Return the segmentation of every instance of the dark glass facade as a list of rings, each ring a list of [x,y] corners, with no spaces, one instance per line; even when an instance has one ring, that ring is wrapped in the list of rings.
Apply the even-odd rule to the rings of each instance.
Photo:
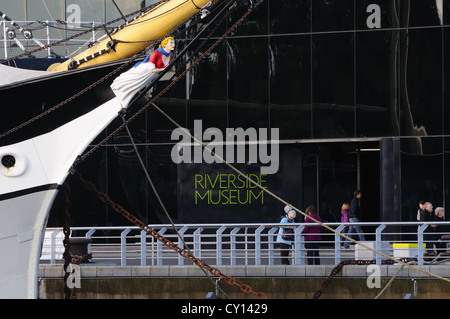
[[[450,90],[446,84],[450,81],[450,35],[447,27],[450,11],[450,0],[265,0],[237,29],[214,49],[200,64],[156,102],[173,119],[193,132],[195,120],[202,120],[203,129],[214,127],[223,132],[228,128],[280,128],[279,171],[261,178],[258,165],[243,163],[235,165],[246,174],[254,174],[273,193],[301,209],[314,204],[325,221],[339,221],[342,202],[350,202],[354,188],[363,190],[361,221],[414,221],[419,200],[432,201],[433,205],[446,207],[448,201],[450,133]],[[170,157],[174,142],[170,137],[175,126],[154,108],[150,108],[130,126],[158,192],[176,223],[227,222],[278,222],[285,205],[267,194],[257,198],[258,191],[229,182],[236,173],[223,164],[192,163],[175,165]],[[127,209],[149,223],[168,222],[161,209],[129,144],[128,137],[123,132],[79,166],[80,172]],[[74,182],[72,204],[74,223],[78,225],[110,225],[127,223]],[[207,43],[211,44],[246,11],[245,5],[232,15]],[[62,219],[62,199],[58,198],[50,220],[57,225]],[[221,176],[227,176],[223,189],[198,182],[202,178],[220,182]],[[187,42],[183,37],[177,37],[177,54]],[[179,70],[186,68],[185,60],[175,67]],[[232,193],[243,197],[232,199]]]

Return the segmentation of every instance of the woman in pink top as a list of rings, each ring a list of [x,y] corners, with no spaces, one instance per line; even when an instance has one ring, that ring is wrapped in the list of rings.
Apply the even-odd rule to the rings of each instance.
[[[316,214],[315,206],[311,205],[304,212],[310,216],[305,218],[305,223],[312,223],[317,225],[306,226],[301,234],[304,234],[304,240],[308,243],[305,243],[305,247],[307,251],[307,261],[308,265],[320,265],[319,248],[319,244],[321,237],[322,226],[316,224],[317,223],[308,217],[310,217],[320,222],[322,221],[320,217]]]

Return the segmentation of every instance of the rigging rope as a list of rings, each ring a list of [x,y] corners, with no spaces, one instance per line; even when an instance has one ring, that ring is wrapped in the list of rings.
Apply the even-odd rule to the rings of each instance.
[[[32,118],[24,122],[19,125],[8,130],[0,134],[0,139],[5,137],[42,118],[48,114],[58,109],[64,105],[74,100],[85,93],[89,91],[109,78],[119,72],[139,58],[141,54],[147,50],[147,47],[132,57],[124,64],[119,67],[108,74],[77,93],[56,105],[52,107]],[[196,23],[202,18],[197,18],[197,20],[188,27],[180,31],[181,25],[174,30],[175,35],[176,34],[182,31],[185,31],[196,25]],[[155,79],[154,83],[160,79],[167,71],[173,64],[170,64],[164,71],[160,72],[160,76]],[[208,26],[206,26],[203,30],[199,32],[196,38],[200,36],[202,33]],[[185,24],[190,20],[188,20],[183,24]],[[151,87],[148,87],[147,90],[148,91]],[[182,51],[185,52],[186,48]],[[175,62],[176,58],[172,61]],[[140,97],[138,96],[135,101]],[[222,12],[221,10],[218,15]],[[230,9],[235,9],[235,7]],[[153,5],[154,8],[156,5]],[[227,13],[228,16],[230,13]],[[230,1],[230,3],[234,1]],[[135,13],[129,14],[131,15]]]
[[[292,209],[328,230],[346,239],[386,258],[410,268],[436,278],[450,283],[450,279],[432,273],[401,261],[374,249],[350,237],[343,233],[339,232],[331,227],[305,213],[290,203],[273,193],[267,188],[262,186],[258,183],[251,179],[245,174],[216,154],[203,143],[197,140],[196,142],[200,144],[214,156],[220,159],[225,164],[248,181],[266,193],[280,202],[291,207]],[[154,97],[131,117],[91,149],[78,159],[78,161],[82,161],[103,145],[118,132],[142,113],[146,109],[151,105],[152,105],[162,114],[178,127],[182,129],[182,127],[154,103],[158,99],[194,67],[208,54],[228,35],[252,12],[253,8],[251,8],[207,50],[190,66],[185,71],[162,90],[159,94]],[[263,1],[261,0],[255,5],[257,6]],[[191,136],[195,141],[197,139],[191,135]]]
[[[94,27],[74,35],[66,38],[43,46],[34,50],[25,52],[19,55],[6,59],[0,60],[2,63],[11,61],[22,57],[31,55],[32,54],[66,42],[73,39],[84,35],[93,31],[96,31],[105,27],[101,24],[100,26]],[[134,15],[140,12],[142,13],[142,10],[148,10],[144,14],[151,12],[151,10],[165,2],[169,0],[163,0],[163,1],[153,4],[144,8],[145,9],[138,10],[124,16],[126,18]],[[121,17],[113,20],[105,24],[105,26],[115,23],[121,20],[123,18]],[[0,15],[4,18],[5,14],[0,11]],[[17,26],[21,31],[23,28],[17,25]],[[125,27],[124,25],[116,29],[119,29]],[[42,24],[44,22],[39,22]],[[50,26],[52,25],[46,24]]]
[[[151,105],[152,105],[160,112],[180,128],[182,127],[177,123],[157,106],[154,102],[158,99],[182,78],[221,42],[227,36],[243,21],[261,1],[257,5],[253,6],[220,38],[207,50],[188,68],[180,75],[162,90],[159,94],[154,97],[137,112],[110,134],[106,138],[96,145],[77,160],[74,165],[83,160],[104,144]],[[269,190],[248,177],[243,173],[216,154],[200,142],[211,154],[219,158],[228,166],[257,187],[282,203],[289,206],[294,210],[332,232],[384,257],[402,265],[436,278],[450,283],[450,280],[396,259],[363,244],[344,234],[339,232],[327,225],[313,218],[294,206],[273,193]],[[196,265],[203,266],[214,275],[219,275],[220,271],[207,265],[203,261],[193,260]],[[159,240],[166,240],[160,235],[156,233],[145,225],[141,225],[145,231]],[[114,74],[130,63],[131,59],[128,63],[120,67],[95,83],[101,82]],[[133,216],[127,212],[125,215],[131,222],[140,222]],[[184,250],[177,250],[182,256],[191,259],[189,253]],[[230,279],[222,274],[228,283],[236,284],[234,279]],[[177,246],[168,240],[166,246],[172,248]],[[123,208],[114,203],[110,203],[113,207],[123,211]],[[240,285],[243,291],[249,290],[247,285]],[[24,56],[35,52],[33,51],[20,55]],[[97,85],[96,84],[88,87],[84,92]],[[81,93],[69,99],[71,100],[82,94]],[[69,102],[63,101],[58,107]],[[9,132],[0,135],[1,138],[8,134]],[[50,48],[50,45],[44,47],[40,49]],[[107,202],[109,198],[105,197],[103,200]],[[50,112],[43,112],[44,115]],[[257,297],[263,297],[263,294]],[[64,41],[58,41],[61,43]]]
[[[171,88],[182,78],[200,62],[204,58],[237,27],[242,21],[246,19],[249,14],[254,10],[250,9],[231,27],[211,46],[197,59],[186,69],[176,78],[171,82],[160,92],[155,96],[135,113],[124,123],[114,130],[107,136],[103,140],[98,143],[90,150],[83,155],[79,157],[75,165],[79,162],[84,160],[104,144],[125,127],[125,126],[136,118]],[[155,80],[155,82],[159,80],[164,74],[160,74]],[[168,67],[166,67],[165,71],[174,64],[174,60]]]
[[[185,247],[190,255],[194,255],[193,254],[176,227],[165,206],[157,191],[151,178],[140,155],[131,133],[127,125],[124,125],[135,152],[138,158],[140,164],[153,191],[160,205],[169,221],[176,233],[178,237],[183,244],[183,247]],[[200,268],[204,274],[208,277],[210,281],[214,284],[210,275],[204,268]],[[122,118],[123,122],[126,122],[125,117],[126,112],[123,108],[120,115]],[[220,286],[216,286],[229,300],[230,298],[223,290]]]
[[[101,201],[107,204],[117,212],[151,236],[162,243],[167,247],[175,251],[184,258],[191,260],[194,264],[202,269],[207,271],[212,275],[224,279],[226,283],[232,286],[238,286],[242,292],[255,295],[259,299],[268,299],[268,295],[262,292],[255,292],[250,285],[239,283],[234,277],[225,275],[217,268],[208,265],[203,260],[196,257],[187,249],[180,247],[172,241],[166,238],[131,214],[120,205],[111,200],[107,194],[97,190],[94,184],[83,179],[79,172],[75,172],[74,176],[78,178],[86,189],[96,194]]]

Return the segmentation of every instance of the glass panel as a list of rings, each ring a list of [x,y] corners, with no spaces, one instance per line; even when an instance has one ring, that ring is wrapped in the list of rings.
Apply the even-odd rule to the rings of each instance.
[[[356,34],[356,127],[357,131],[356,136],[384,136],[399,135],[400,125],[398,118],[398,92],[397,88],[398,78],[398,63],[397,50],[393,49],[397,46],[399,34],[399,31],[379,31],[377,32],[361,32]]]
[[[411,0],[409,1],[400,1],[399,6],[400,19],[401,23],[401,27],[431,26],[436,25],[442,25],[444,6],[444,0]]]
[[[355,3],[355,14],[356,30],[367,30],[383,28],[393,28],[398,27],[399,23],[398,19],[398,9],[397,0],[357,0]]]
[[[68,0],[66,8],[67,12],[66,14],[67,18],[76,11],[73,10],[78,10],[77,7],[79,8],[80,12],[80,22],[89,22],[94,21],[100,23],[105,23],[105,13],[104,2],[106,1],[100,0],[92,0],[88,1],[84,0]]]
[[[267,38],[239,38],[239,39],[228,39],[228,87],[229,109],[229,126],[234,128],[241,127],[245,128],[252,127],[256,128],[263,127],[268,128],[270,124],[269,121],[268,95],[269,90],[268,65],[268,47]]]
[[[400,69],[404,71],[401,74],[406,74],[406,78],[402,75],[400,77],[401,88],[400,89],[400,100],[402,108],[402,113],[401,135],[430,135],[434,134],[438,135],[442,134],[442,71],[443,67],[442,58],[442,29],[410,29],[407,34],[407,38],[402,38],[402,53]]]
[[[253,10],[251,14],[247,16],[247,18],[241,22],[239,26],[231,33],[231,37],[232,36],[255,35],[268,34],[268,1],[263,1],[256,10]],[[248,9],[247,5],[250,1],[244,1],[240,7],[228,18],[227,29],[229,28],[245,14]]]
[[[211,127],[216,127],[224,131],[227,126],[227,74],[226,63],[222,63],[226,60],[226,45],[223,41],[189,73],[184,80],[187,84],[188,104],[188,120],[192,128],[194,119],[202,119],[204,128]],[[205,44],[205,50],[216,41],[210,40]]]
[[[63,1],[55,0],[46,0],[42,1],[28,0],[27,3],[27,20],[51,20],[56,21],[54,20],[60,19],[64,20],[66,8]]]
[[[313,32],[323,31],[350,30],[354,30],[354,0],[314,0],[312,3],[312,28]]]
[[[307,36],[275,37],[271,37],[270,42],[270,76],[270,111],[271,126],[280,129],[280,139],[286,139],[311,138],[311,38],[308,34]]]
[[[0,10],[10,18],[15,21],[24,21],[27,19],[26,16],[26,0],[17,0],[13,1],[9,0],[0,0]]]
[[[444,97],[443,96],[444,101],[443,110],[443,128],[444,134],[448,135],[450,131],[450,88],[448,85],[444,85],[443,93]],[[445,57],[450,51],[450,41],[448,37],[450,35],[450,31],[446,29],[443,30],[444,36],[444,53],[443,74],[443,78],[444,84],[450,83],[450,65],[449,61]]]
[[[301,151],[303,152],[302,171],[302,185],[301,189],[302,195],[302,207],[308,207],[309,205],[313,205],[317,207],[317,183],[318,175],[317,177],[318,163],[318,158],[316,153],[313,149],[309,148],[305,148]],[[303,217],[299,216],[296,220],[296,222],[303,222]]]
[[[270,33],[275,34],[279,34],[299,32],[302,33],[311,31],[311,0],[301,1],[290,1],[270,0],[269,9]]]
[[[332,145],[328,144],[320,147],[319,180],[319,207],[321,219],[331,222],[341,222],[341,207],[344,202],[350,203],[357,180],[357,175],[356,154],[343,152],[342,145]]]
[[[106,15],[107,21],[110,21],[115,19],[121,17],[120,11],[124,15],[126,15],[135,11],[139,10],[141,7],[142,0],[115,0],[115,2],[120,10],[117,9],[112,1],[106,1]],[[121,20],[118,24],[122,24],[125,21]],[[130,17],[126,20],[130,21]],[[147,5],[151,5],[149,4],[144,4]]]
[[[325,34],[313,35],[313,68],[312,72],[313,84],[313,138],[338,137],[354,137],[354,33],[342,33],[340,34]]]
[[[417,205],[419,200],[431,201],[434,207],[443,206],[443,200],[443,138],[428,138],[414,139],[410,139],[403,139],[401,146],[402,150],[401,157],[402,183],[401,201],[402,205],[402,220],[407,221],[416,221]],[[411,143],[420,143],[423,153],[411,152]]]
[[[444,196],[445,202],[443,207],[450,207],[450,175],[450,138],[446,137],[444,137],[444,188]],[[448,210],[445,218],[448,222],[449,218]]]

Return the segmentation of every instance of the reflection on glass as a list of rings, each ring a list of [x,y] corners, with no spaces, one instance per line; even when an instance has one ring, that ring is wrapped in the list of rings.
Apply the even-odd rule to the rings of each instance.
[[[331,33],[325,34],[313,35],[313,67],[312,72],[313,84],[313,134],[314,138],[336,137],[354,137],[354,33]]]
[[[269,0],[269,12],[270,34],[299,33],[311,32],[311,2],[315,0],[297,1],[291,1]]]
[[[356,84],[355,88],[356,94],[356,136],[387,136],[398,135],[400,129],[398,117],[398,59],[397,50],[391,50],[397,47],[398,39],[398,31],[378,31],[376,32],[361,32],[356,34],[356,45],[355,49],[356,59]]]
[[[237,39],[229,39],[227,43],[228,55],[228,87],[229,109],[229,123],[230,127],[253,127],[257,128],[262,127],[269,127],[268,106],[269,79],[268,56],[267,51],[268,47],[266,38],[241,38]]]
[[[57,1],[59,2],[45,0],[43,1],[37,1],[27,0],[27,20],[46,20],[55,21],[59,19],[65,20],[65,13],[66,9],[64,1]],[[47,1],[50,5],[45,5]]]
[[[309,34],[304,36],[280,37],[272,37],[270,40],[270,109],[270,115],[271,127],[275,127],[280,129],[280,139],[307,138],[311,138],[311,42]]]
[[[312,0],[312,32],[318,32],[323,31],[350,30],[354,29],[354,0]]]
[[[444,172],[443,163],[444,158],[443,147],[443,138],[435,138],[427,137],[422,139],[424,154],[410,153],[411,148],[407,138],[402,140],[401,149],[401,168],[402,172],[401,185],[402,193],[401,191],[402,220],[415,220],[413,212],[417,211],[417,202],[420,200],[430,201],[434,207],[443,206],[443,190],[444,192],[443,181]]]
[[[26,14],[26,0],[17,0],[13,1],[9,0],[0,0],[0,11],[7,15],[10,18],[15,21],[24,21],[27,19]]]

